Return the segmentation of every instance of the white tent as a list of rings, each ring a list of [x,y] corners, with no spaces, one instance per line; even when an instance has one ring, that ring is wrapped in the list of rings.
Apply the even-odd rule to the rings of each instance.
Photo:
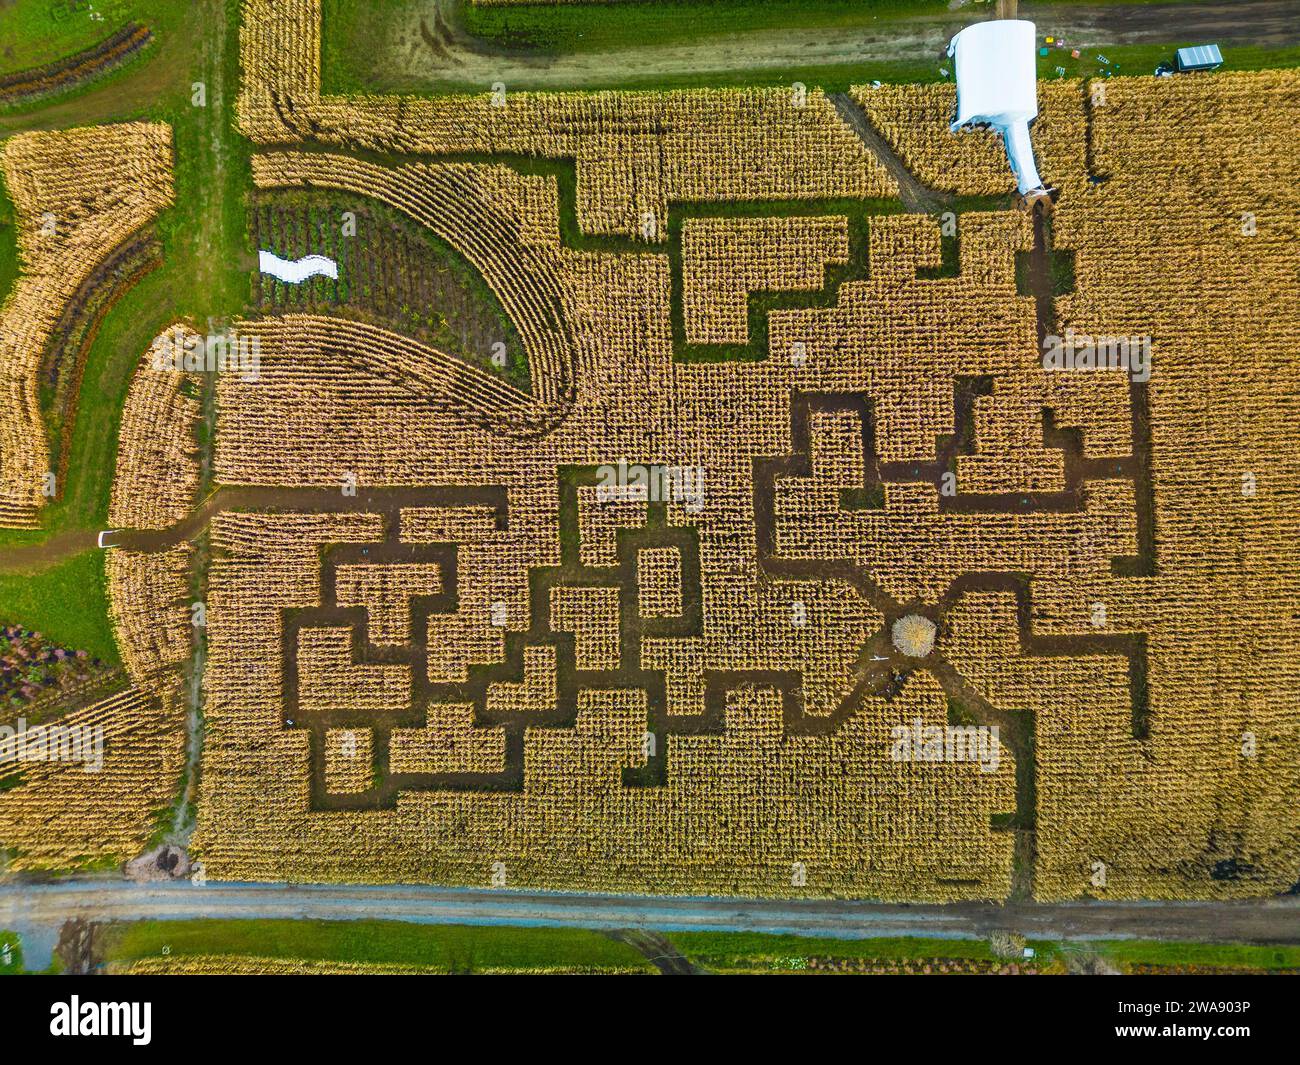
[[[951,127],[953,132],[969,124],[987,124],[1003,133],[1008,157],[1022,195],[1044,189],[1034,159],[1028,124],[1037,117],[1036,32],[1034,23],[1022,20],[996,20],[972,24],[957,34],[950,43],[948,55],[954,58],[958,93],[958,114]]]

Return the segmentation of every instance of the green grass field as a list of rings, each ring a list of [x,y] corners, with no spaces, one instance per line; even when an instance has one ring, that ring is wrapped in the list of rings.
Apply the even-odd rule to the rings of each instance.
[[[213,110],[190,107],[190,82],[204,73],[204,55],[192,42],[212,30],[195,7],[158,0],[111,0],[102,23],[83,18],[55,19],[49,0],[14,0],[0,28],[0,69],[42,62],[87,46],[130,19],[153,26],[160,41],[140,63],[157,64],[164,48],[185,48],[194,55],[190,70],[177,71],[159,93],[146,99],[122,98],[112,120],[148,117],[170,122],[176,135],[178,203],[161,219],[166,265],[124,298],[108,316],[89,355],[63,495],[48,508],[40,531],[0,531],[0,544],[34,542],[61,530],[101,528],[105,523],[121,405],[136,361],[155,335],[178,315],[223,317],[243,311],[248,296],[244,219],[248,148],[226,122],[213,123]],[[680,3],[466,7],[466,18],[526,17],[560,27],[590,26],[576,47],[602,47],[601,42],[661,40],[694,35],[704,25],[781,26],[796,18],[803,24],[839,25],[944,6],[940,0],[885,0],[875,5],[828,0],[812,9],[797,0],[686,0]],[[634,88],[803,82],[835,89],[871,80],[932,81],[941,78],[937,61],[804,68],[756,73],[740,70],[655,79],[652,84],[611,75],[611,85]],[[421,0],[399,0],[379,12],[360,0],[324,0],[326,80],[346,83],[360,74],[354,64],[371,55],[387,21],[419,7]],[[1300,50],[1228,49],[1228,67],[1241,70],[1300,63]],[[1147,73],[1169,50],[1144,46],[1107,51],[1120,73]],[[236,2],[226,2],[226,93],[232,97],[238,76]],[[1098,72],[1094,56],[1072,61],[1065,52],[1040,59],[1040,74],[1051,78],[1060,64],[1072,78]],[[5,206],[0,199],[0,292],[15,268],[11,228],[3,225]],[[649,22],[665,27],[647,38]],[[227,119],[233,99],[223,101]],[[433,85],[429,91],[456,87]]]
[[[461,5],[460,14],[465,31],[492,45],[537,55],[574,54],[687,43],[706,35],[792,27],[838,29],[866,27],[898,16],[943,12],[946,0],[824,0],[812,5],[803,0],[679,0],[668,2],[640,2],[596,4],[555,4]],[[385,83],[383,58],[392,24],[431,18],[434,0],[395,0],[378,11],[366,0],[323,0],[322,74],[327,92],[416,91],[398,78]],[[827,76],[843,86],[865,80],[933,80],[930,63],[909,62],[865,66],[792,68],[773,71],[726,70],[680,77],[629,78],[611,70],[606,88],[675,88],[788,83],[794,79],[820,85]],[[483,89],[449,80],[421,86],[420,90],[435,93]]]
[[[83,10],[70,12],[70,0],[12,0],[0,18],[0,75],[42,66],[88,49],[111,36],[131,21],[148,25],[160,40],[168,38],[184,24],[185,5],[169,0],[95,0],[93,7],[82,2]]]
[[[687,43],[703,35],[791,28],[832,30],[869,27],[883,19],[905,15],[940,13],[946,10],[946,0],[822,0],[812,5],[805,0],[676,0],[657,2],[465,5],[461,13],[467,32],[500,45],[554,52],[586,52]],[[404,11],[394,17],[416,17],[430,6],[427,0],[400,0]],[[326,9],[339,6],[339,0],[326,0]]]
[[[60,645],[85,651],[108,662],[118,663],[119,656],[108,615],[102,552],[96,550],[81,554],[37,574],[0,574],[0,624],[17,624],[39,632]]]
[[[402,964],[429,967],[450,972],[470,972],[491,969],[605,969],[653,971],[652,965],[636,950],[599,933],[580,929],[523,928],[488,926],[429,925],[367,920],[336,922],[280,920],[231,921],[207,920],[182,922],[150,921],[110,926],[105,937],[105,961],[125,962],[146,957],[227,954],[275,958]]]

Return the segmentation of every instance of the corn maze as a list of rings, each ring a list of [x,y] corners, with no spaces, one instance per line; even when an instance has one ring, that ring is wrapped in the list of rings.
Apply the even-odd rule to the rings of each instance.
[[[1110,78],[1101,97],[1077,80],[1043,85],[1035,139],[1041,170],[1062,193],[1052,214],[1020,211],[999,140],[950,132],[951,86],[863,86],[837,97],[778,89],[399,97],[323,94],[318,0],[244,0],[238,128],[253,144],[250,236],[288,255],[332,254],[342,273],[295,291],[253,278],[251,311],[231,328],[259,345],[257,374],[217,374],[211,495],[200,501],[194,383],[139,365],[123,422],[111,516],[127,533],[109,555],[109,592],[143,738],[173,722],[151,782],[179,765],[175,683],[188,654],[195,538],[206,535],[204,729],[194,853],[217,880],[405,882],[556,889],[924,900],[1233,899],[1284,893],[1300,880],[1300,714],[1292,689],[1299,668],[1295,352],[1300,349],[1300,165],[1290,143],[1300,108],[1296,73],[1221,74],[1210,80]],[[1048,369],[1044,355],[1060,337],[1147,338],[1149,369]],[[482,279],[477,304],[428,263],[422,231]],[[27,481],[0,469],[17,514],[34,508]],[[509,323],[509,362],[484,357],[499,318]],[[338,233],[344,211],[361,222],[356,244]],[[874,130],[892,164],[854,128]]]

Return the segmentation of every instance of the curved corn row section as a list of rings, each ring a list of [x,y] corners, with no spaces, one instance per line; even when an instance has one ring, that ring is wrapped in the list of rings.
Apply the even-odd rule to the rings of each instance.
[[[490,373],[390,331],[342,320],[290,315],[281,324],[250,322],[241,327],[245,332],[281,341],[295,351],[317,352],[327,363],[337,358],[374,369],[428,402],[452,407],[473,422],[513,434],[536,435],[555,427],[572,405],[576,392],[575,345],[568,324],[558,251],[523,240],[520,221],[505,209],[480,168],[465,164],[381,166],[343,156],[302,153],[274,153],[254,158],[254,180],[260,188],[303,186],[329,188],[372,197],[410,216],[459,251],[477,268],[519,331],[530,363],[531,397]]]
[[[62,312],[83,283],[112,253],[174,201],[171,129],[165,125],[140,123],[54,132],[35,132],[14,136],[0,148],[0,166],[18,218],[21,273],[0,312],[0,527],[37,527],[41,508],[55,492],[49,481],[50,451],[38,396],[38,375],[43,355]]]

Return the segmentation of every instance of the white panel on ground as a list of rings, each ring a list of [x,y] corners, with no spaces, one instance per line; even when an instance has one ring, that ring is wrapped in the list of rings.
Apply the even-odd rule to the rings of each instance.
[[[261,250],[259,254],[259,265],[261,272],[269,274],[286,283],[298,284],[317,276],[323,276],[333,279],[338,279],[338,267],[335,261],[327,257],[319,255],[309,255],[297,260],[286,260],[269,251]]]

